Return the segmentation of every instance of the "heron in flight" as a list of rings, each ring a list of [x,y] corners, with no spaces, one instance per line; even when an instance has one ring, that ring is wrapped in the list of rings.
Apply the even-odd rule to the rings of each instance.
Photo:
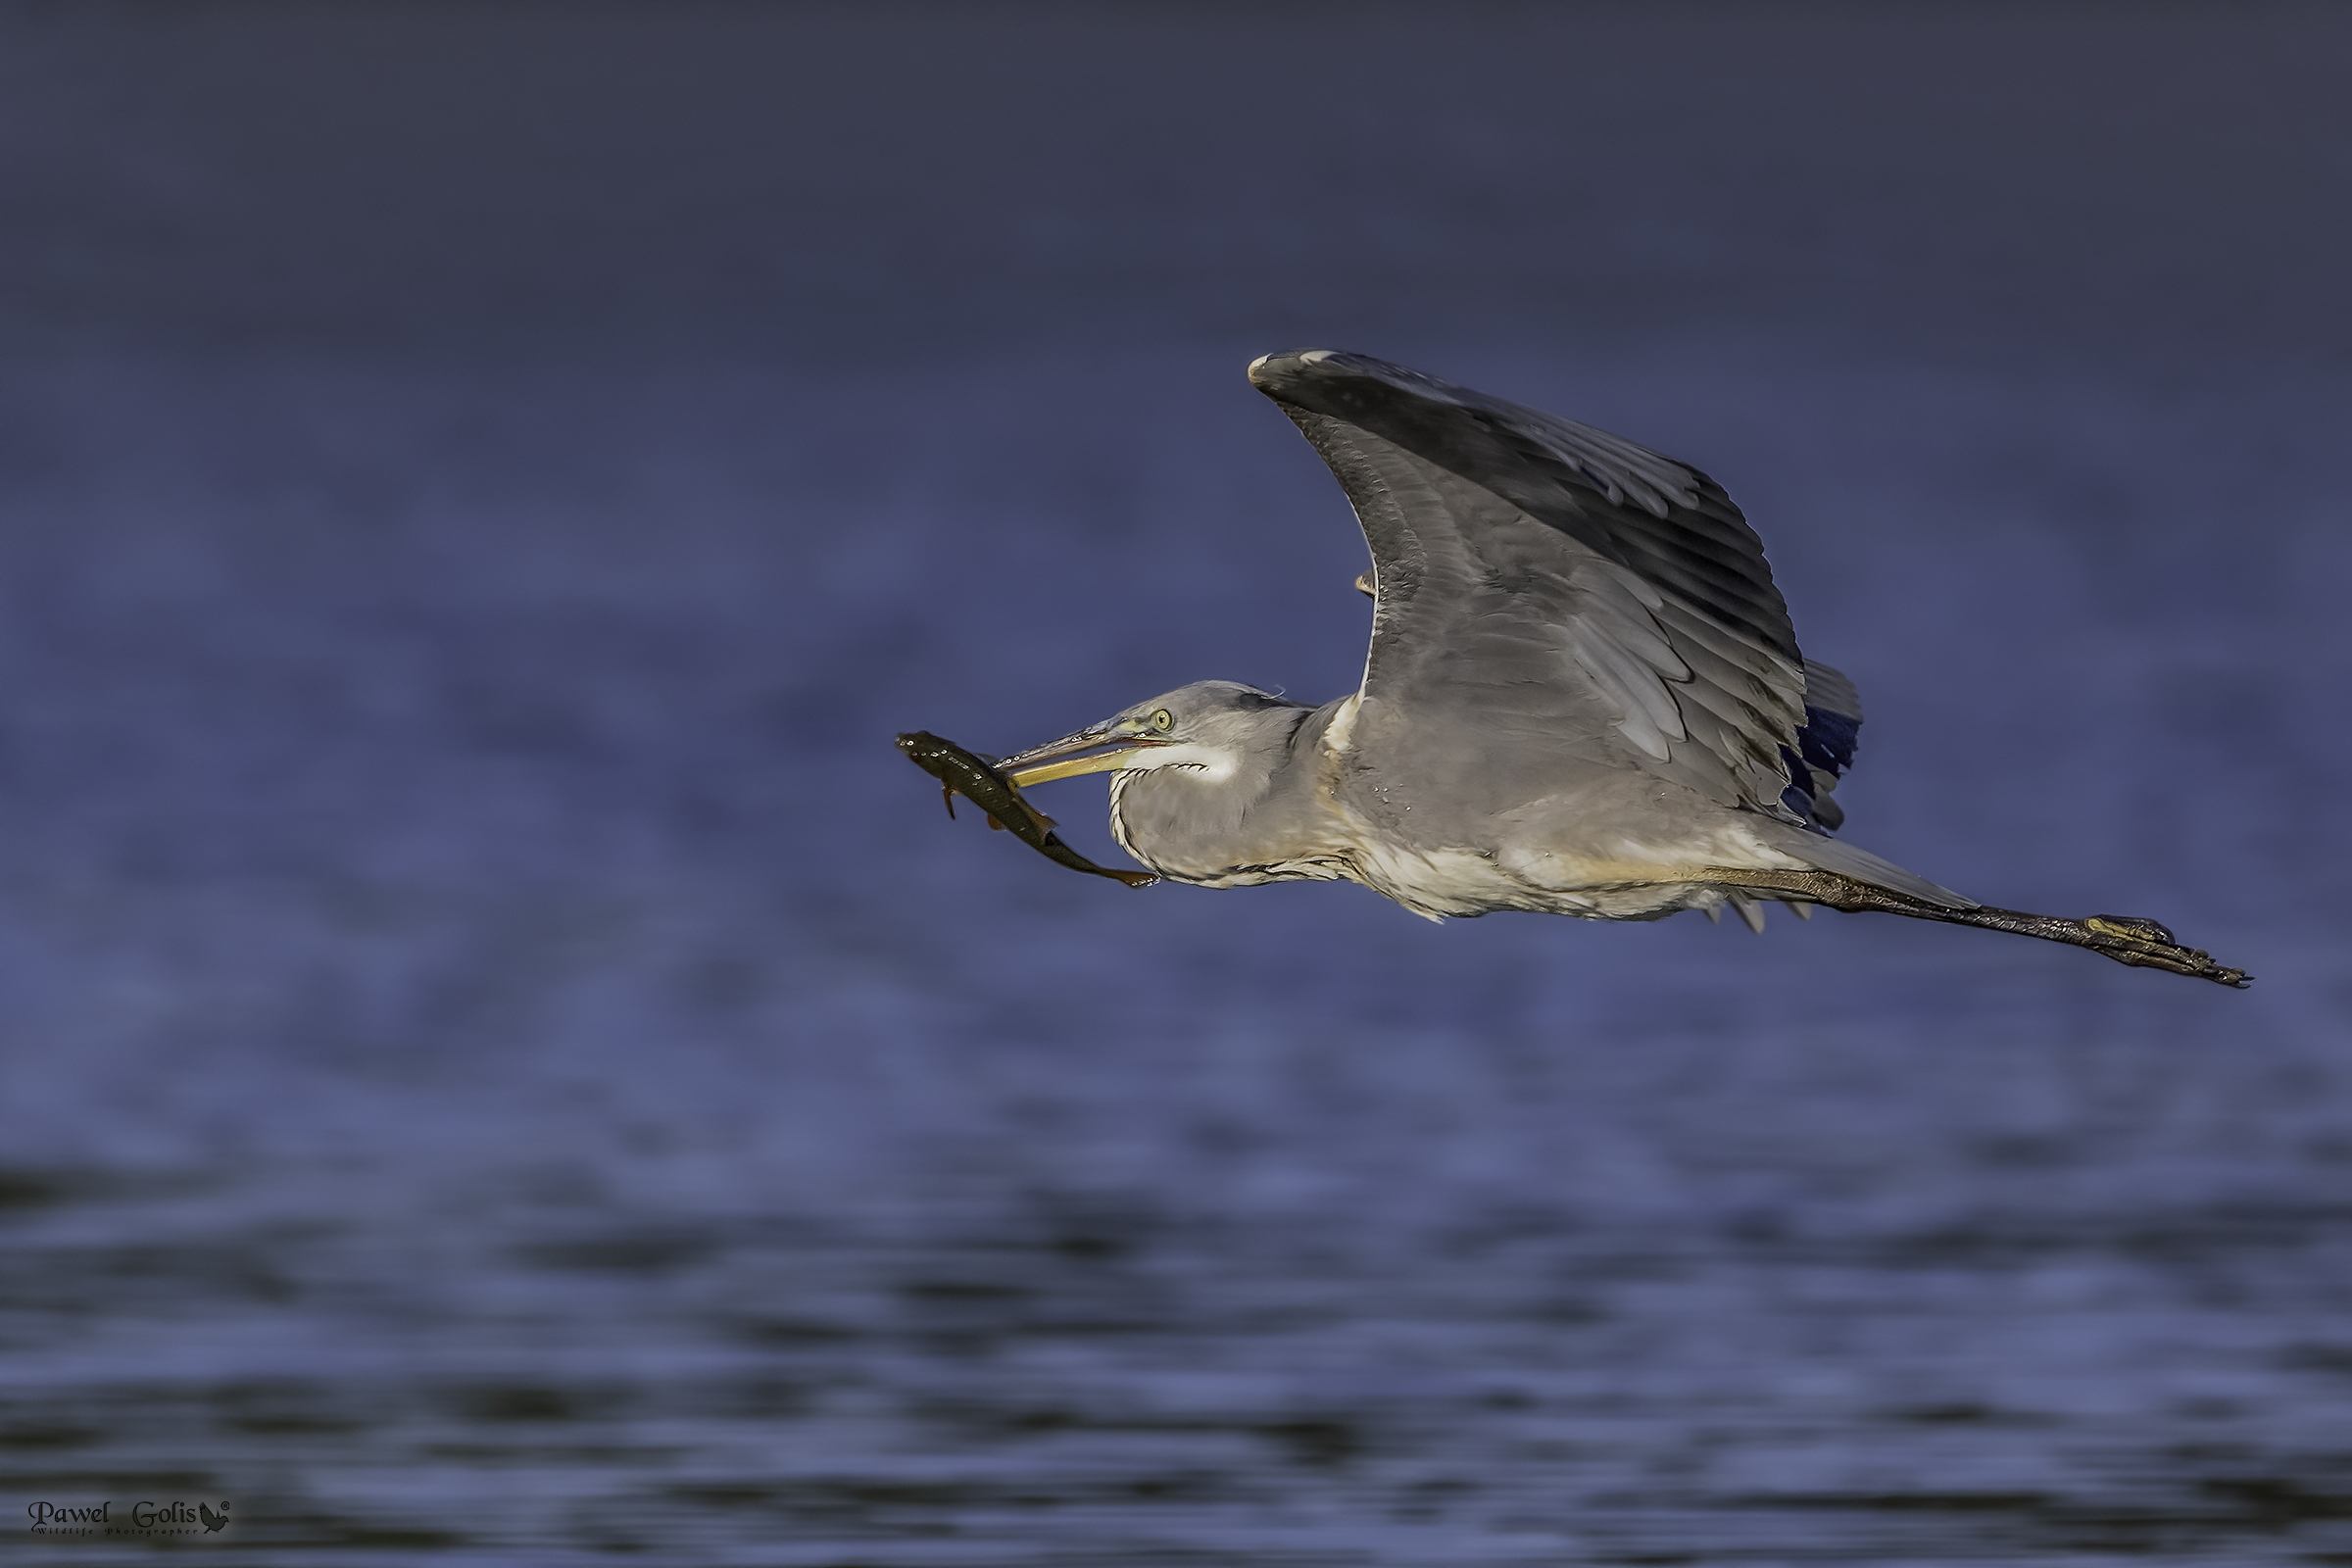
[[[1834,836],[1844,818],[1832,793],[1853,757],[1862,709],[1845,675],[1801,654],[1758,538],[1724,490],[1700,470],[1624,439],[1361,355],[1313,349],[1263,356],[1248,374],[1301,430],[1346,490],[1369,545],[1373,566],[1355,585],[1374,599],[1370,649],[1358,690],[1315,708],[1229,680],[1188,684],[999,764],[1019,787],[1107,770],[1111,828],[1120,846],[1162,878],[1219,888],[1294,879],[1351,879],[1431,919],[1519,909],[1623,921],[1729,907],[1759,931],[1766,902],[1865,910],[2010,931],[2088,948],[2117,960],[2242,987],[2247,978],[2139,917],[2056,918],[1987,907]]]

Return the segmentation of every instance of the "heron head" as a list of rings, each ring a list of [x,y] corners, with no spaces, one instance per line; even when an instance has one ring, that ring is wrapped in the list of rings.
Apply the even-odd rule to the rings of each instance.
[[[1301,706],[1235,681],[1197,682],[1134,706],[1102,722],[1006,759],[999,766],[1020,787],[1099,771],[1138,772],[1173,767],[1200,769],[1217,777],[1231,772],[1246,743],[1261,731],[1267,710],[1297,710]]]

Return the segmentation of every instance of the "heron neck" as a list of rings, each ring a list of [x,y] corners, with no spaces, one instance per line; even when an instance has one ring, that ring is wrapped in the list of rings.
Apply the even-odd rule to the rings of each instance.
[[[1241,875],[1280,874],[1275,868],[1327,856],[1335,850],[1335,826],[1318,786],[1322,737],[1340,704],[1336,702],[1318,709],[1287,708],[1235,716],[1219,747],[1233,760],[1230,768],[1168,768],[1115,775],[1111,785],[1111,826],[1122,847],[1148,865],[1175,879],[1215,882]]]

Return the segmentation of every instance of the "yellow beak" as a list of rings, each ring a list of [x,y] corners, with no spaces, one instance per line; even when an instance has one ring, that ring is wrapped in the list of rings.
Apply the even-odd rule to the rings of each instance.
[[[1150,748],[1142,746],[1132,746],[1094,756],[1078,758],[1008,771],[1007,775],[1017,787],[1022,787],[1095,772],[1114,770],[1122,766],[1127,759]]]
[[[996,765],[1020,789],[1044,782],[1119,768],[1135,754],[1168,743],[1160,740],[1117,735],[1109,726],[1096,726],[1006,759]],[[1072,756],[1107,745],[1113,749],[1087,756]]]

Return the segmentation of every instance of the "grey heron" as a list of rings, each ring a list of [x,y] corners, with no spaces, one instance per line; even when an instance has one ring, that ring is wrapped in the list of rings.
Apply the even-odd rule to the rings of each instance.
[[[2117,960],[2242,987],[2247,978],[2139,917],[2056,918],[1988,907],[1833,836],[1844,818],[1832,791],[1851,762],[1862,711],[1851,682],[1802,654],[1758,538],[1722,487],[1694,467],[1618,437],[1359,354],[1306,349],[1254,361],[1249,378],[1294,421],[1339,479],[1371,549],[1372,640],[1358,690],[1316,707],[1222,679],[1184,685],[1000,764],[1019,787],[1107,770],[1111,827],[1120,846],[1162,878],[1217,888],[1298,879],[1352,879],[1432,919],[1518,909],[1622,921],[1729,906],[1759,931],[1766,902],[1868,910],[2002,930],[2082,946]]]

